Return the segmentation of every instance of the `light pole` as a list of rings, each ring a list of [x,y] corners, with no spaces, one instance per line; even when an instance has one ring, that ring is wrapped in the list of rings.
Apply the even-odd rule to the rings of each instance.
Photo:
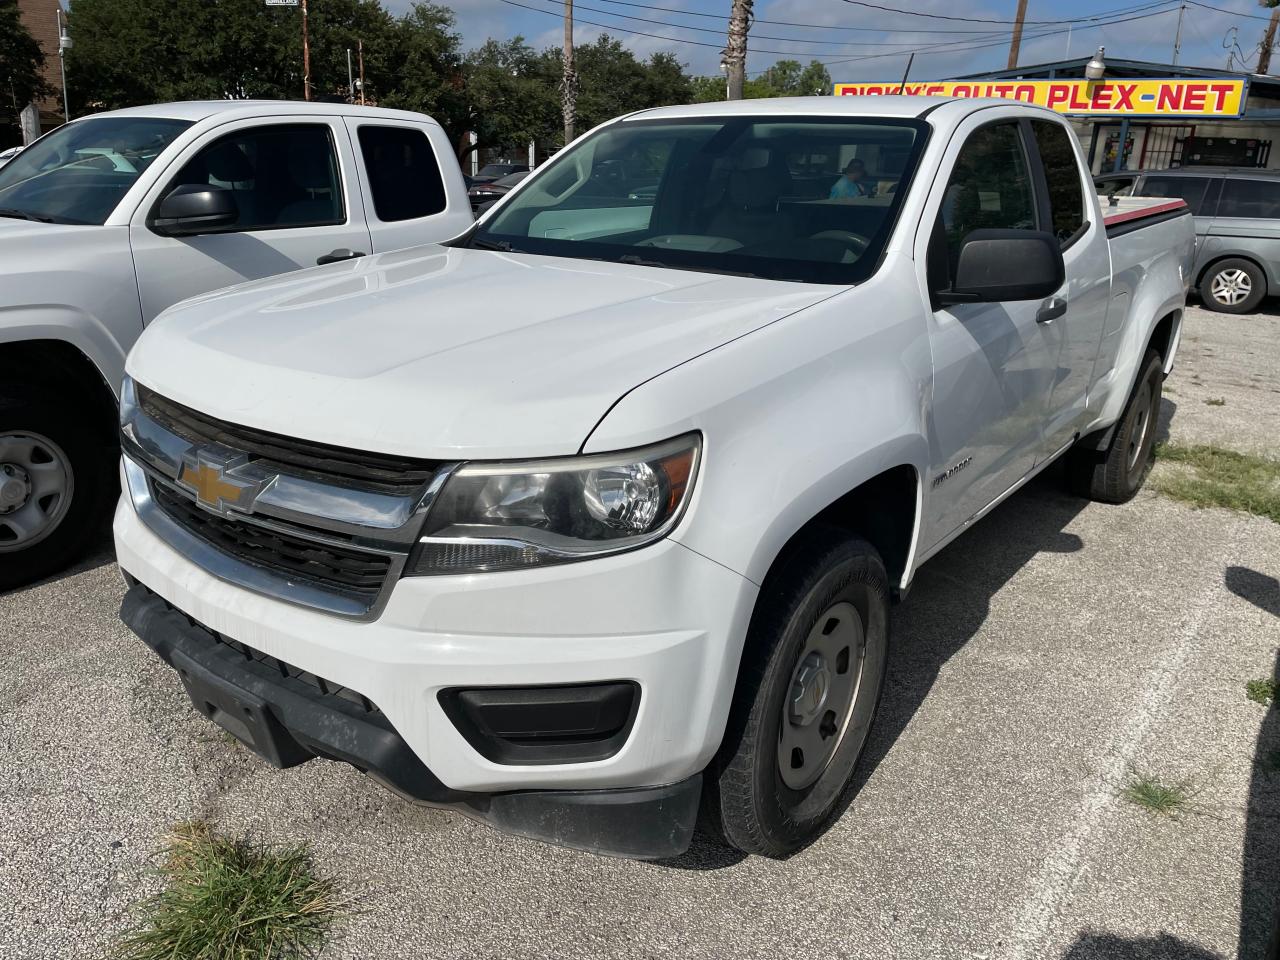
[[[58,49],[60,64],[61,81],[64,104],[64,122],[69,122],[69,100],[66,80],[65,59],[65,51],[73,46],[72,41],[67,32],[66,26],[63,21],[63,11],[60,3],[57,7],[57,23],[59,35]]]

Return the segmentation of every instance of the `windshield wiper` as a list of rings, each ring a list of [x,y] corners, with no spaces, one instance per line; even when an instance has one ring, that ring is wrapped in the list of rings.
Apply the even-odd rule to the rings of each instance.
[[[707,266],[687,265],[660,261],[649,259],[633,254],[627,254],[616,258],[616,262],[633,265],[718,274],[722,275],[760,278],[759,274],[747,271],[726,270]]]
[[[471,247],[475,248],[505,252],[514,252],[516,253],[525,252],[506,241],[490,240],[473,237],[470,242]]]
[[[39,215],[16,209],[6,208],[0,208],[0,217],[22,219],[36,222],[53,223],[54,219],[51,217]]]

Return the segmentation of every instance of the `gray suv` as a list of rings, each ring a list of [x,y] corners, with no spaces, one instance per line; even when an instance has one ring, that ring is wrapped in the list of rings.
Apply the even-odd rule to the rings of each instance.
[[[1280,295],[1280,171],[1246,168],[1194,167],[1180,169],[1109,174],[1095,178],[1100,195],[1106,196],[1130,196],[1179,197],[1187,201],[1196,221],[1197,255],[1193,279],[1207,309],[1230,313],[1252,313],[1266,295]]]

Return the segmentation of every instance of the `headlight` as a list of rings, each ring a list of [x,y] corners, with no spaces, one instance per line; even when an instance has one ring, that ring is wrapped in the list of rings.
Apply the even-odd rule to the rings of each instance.
[[[651,447],[615,453],[529,462],[466,465],[451,476],[430,509],[422,535],[408,565],[405,575],[428,575],[518,569],[580,560],[633,549],[662,538],[675,526],[690,495],[698,468],[700,437],[689,434]]]

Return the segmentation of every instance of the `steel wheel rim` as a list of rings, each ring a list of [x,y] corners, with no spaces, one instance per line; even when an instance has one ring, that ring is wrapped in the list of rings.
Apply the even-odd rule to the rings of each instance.
[[[792,790],[803,790],[817,781],[828,768],[848,729],[860,688],[865,661],[866,641],[861,616],[851,603],[841,602],[833,605],[818,617],[805,642],[793,670],[781,711],[777,757],[779,773],[784,784]]]
[[[1211,283],[1211,294],[1216,301],[1228,306],[1235,306],[1247,299],[1252,294],[1252,280],[1246,271],[1236,268],[1221,271],[1215,275]]]
[[[1145,445],[1147,436],[1150,431],[1153,418],[1154,386],[1142,390],[1135,413],[1136,419],[1134,428],[1131,435],[1127,461],[1128,468],[1131,472],[1137,464]]]
[[[74,478],[70,462],[62,448],[44,435],[23,431],[0,432],[0,554],[29,548],[49,536],[65,517],[73,495]]]

